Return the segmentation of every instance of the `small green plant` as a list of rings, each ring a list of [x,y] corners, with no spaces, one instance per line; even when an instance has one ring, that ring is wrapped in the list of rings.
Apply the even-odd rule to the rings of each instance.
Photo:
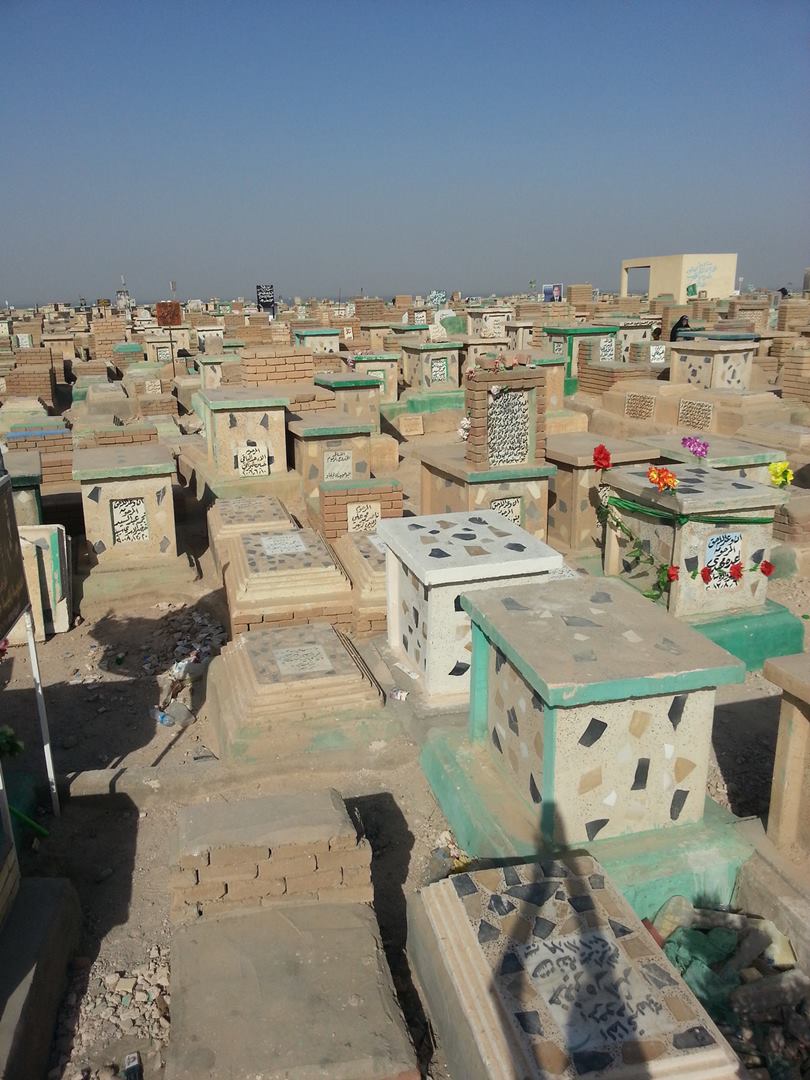
[[[0,727],[0,759],[15,756],[24,750],[24,744],[10,727],[5,725]]]

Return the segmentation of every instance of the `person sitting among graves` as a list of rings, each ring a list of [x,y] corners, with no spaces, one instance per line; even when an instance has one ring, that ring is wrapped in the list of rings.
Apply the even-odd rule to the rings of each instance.
[[[687,316],[683,314],[673,326],[670,333],[670,341],[674,342],[678,340],[680,331],[685,329],[689,329],[690,327],[689,321]]]
[[[781,295],[782,299],[790,298],[790,294],[791,295],[786,287],[781,287],[778,291]]]
[[[660,340],[661,335],[662,331],[660,326],[654,328],[652,332],[652,340],[656,342]]]

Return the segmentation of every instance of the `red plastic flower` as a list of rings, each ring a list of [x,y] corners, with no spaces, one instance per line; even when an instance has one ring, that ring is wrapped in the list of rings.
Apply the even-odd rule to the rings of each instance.
[[[767,577],[770,577],[773,572],[774,572],[775,568],[774,564],[767,560],[763,560],[760,564],[759,568],[761,573]]]
[[[705,584],[709,584],[711,580],[712,576],[712,571],[710,567],[706,566],[701,569],[700,574],[701,578]]]
[[[673,582],[679,580],[679,566],[675,565],[670,565],[667,569],[667,578],[669,582]]]
[[[729,569],[729,575],[733,580],[737,581],[741,579],[743,572],[743,568],[740,562],[734,562]]]
[[[595,467],[599,469],[607,469],[611,467],[611,456],[609,451],[604,444],[600,444],[594,448],[593,455],[593,462]]]

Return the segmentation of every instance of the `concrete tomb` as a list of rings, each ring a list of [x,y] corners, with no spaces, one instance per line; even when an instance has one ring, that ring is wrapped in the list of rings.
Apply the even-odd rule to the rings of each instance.
[[[591,339],[596,343],[596,354],[601,362],[613,362],[616,358],[616,335],[619,329],[615,326],[565,326],[543,325],[542,330],[549,340],[552,354],[560,360],[564,360],[566,364],[565,383],[565,395],[568,396],[576,392],[579,360],[579,342]]]
[[[702,339],[691,341],[677,341],[670,346],[670,382],[675,383],[685,383],[705,389],[715,388],[720,389],[743,390],[750,388],[754,354],[756,350],[756,343],[751,341],[738,341]]]
[[[335,553],[352,586],[353,614],[351,632],[353,637],[365,637],[386,632],[387,621],[386,570],[385,556],[386,546],[375,532],[355,531],[342,536],[334,544]]]
[[[766,661],[763,671],[765,677],[783,690],[768,822],[768,836],[780,850],[789,857],[805,862],[810,851],[810,654],[804,653],[778,657]]]
[[[208,458],[215,463],[217,473],[225,477],[254,479],[287,472],[285,421],[285,409],[289,402],[288,398],[263,395],[259,390],[250,387],[229,386],[199,392],[206,430]]]
[[[389,648],[420,674],[425,695],[430,699],[468,696],[470,688],[471,637],[469,620],[461,607],[460,596],[495,584],[520,586],[538,579],[550,581],[570,573],[564,566],[561,555],[494,510],[484,510],[477,514],[455,513],[380,521],[376,533],[387,546],[387,627]]]
[[[335,414],[339,417],[344,417],[351,421],[361,420],[370,422],[372,434],[380,434],[380,382],[377,377],[360,373],[345,372],[340,374],[326,373],[317,373],[314,379],[315,385],[333,391],[335,398]]]
[[[351,419],[346,416],[338,416],[334,412],[324,413],[316,411],[309,414],[303,419],[290,422],[288,426],[294,441],[294,468],[302,476],[304,497],[309,498],[318,494],[320,482],[366,480],[370,475],[370,437],[374,424],[368,419]]]
[[[528,864],[457,874],[422,889],[408,900],[408,954],[441,1039],[453,1075],[469,1080],[498,1080],[594,1077],[639,1080],[644,1077],[734,1080],[746,1074],[728,1043],[595,859],[584,853]]]
[[[288,532],[295,527],[284,504],[275,496],[247,496],[231,499],[217,499],[208,511],[207,520],[209,541],[215,566],[220,573],[229,559],[226,553],[229,542],[243,533],[257,531],[267,534],[278,532]]]
[[[459,341],[436,342],[402,342],[402,371],[404,382],[410,389],[412,394],[431,394],[459,390],[459,352],[461,345]]]
[[[358,715],[375,711],[380,705],[378,688],[358,665],[343,640],[330,625],[297,625],[293,626],[256,628],[237,636],[210,665],[206,710],[211,721],[216,753],[229,759],[248,761],[315,749],[319,728],[311,722],[320,718],[328,720],[330,732],[337,729],[340,715],[356,723]]]
[[[658,459],[665,463],[685,463],[719,470],[727,475],[767,486],[771,484],[769,464],[785,459],[784,451],[727,436],[713,434],[707,437],[705,433],[692,435],[656,435],[644,436],[644,441],[657,452]],[[708,443],[708,449],[704,457],[698,459],[683,443],[683,439],[692,437]]]
[[[398,395],[399,369],[400,354],[392,352],[382,352],[373,354],[354,354],[354,368],[358,376],[376,379],[380,385],[380,401],[384,403],[397,401]]]

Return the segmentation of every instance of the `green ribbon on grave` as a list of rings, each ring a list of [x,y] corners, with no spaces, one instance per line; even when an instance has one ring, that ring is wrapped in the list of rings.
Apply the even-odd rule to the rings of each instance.
[[[618,509],[637,513],[658,520],[672,523],[678,528],[689,522],[707,523],[714,525],[740,525],[773,524],[774,517],[727,516],[700,514],[683,514],[660,508],[650,507],[630,499],[611,496],[607,501],[607,505]]]

